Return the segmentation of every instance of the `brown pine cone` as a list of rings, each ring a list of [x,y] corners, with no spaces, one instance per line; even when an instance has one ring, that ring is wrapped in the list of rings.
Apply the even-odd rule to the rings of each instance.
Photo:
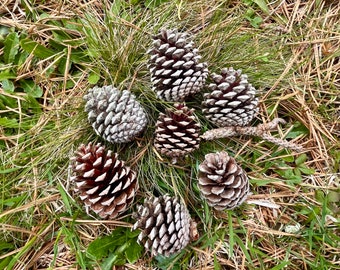
[[[203,87],[208,74],[207,63],[200,63],[201,56],[198,53],[198,49],[194,48],[194,44],[192,41],[188,41],[188,34],[179,32],[175,30],[161,30],[160,33],[153,37],[153,48],[148,51],[151,56],[149,62],[149,66],[153,88],[158,98],[168,101],[183,101],[189,96],[199,92]]]
[[[112,86],[97,87],[98,86],[90,89],[84,97],[85,101],[86,101],[85,110],[88,114],[88,119],[97,134],[109,142],[114,143],[126,143],[131,141],[141,134],[142,131],[146,128],[147,122],[147,117],[143,108],[134,95],[130,91],[126,90],[121,91]]]
[[[204,100],[202,103],[203,108],[203,113],[206,117],[209,120],[218,127],[235,126],[246,126],[255,117],[258,112],[258,100],[255,95],[257,90],[252,85],[248,83],[247,75],[241,74],[241,70],[236,71],[232,68],[226,69],[227,68],[221,70],[221,75],[212,74],[212,78],[214,82],[209,85],[210,92],[204,94]]]
[[[155,139],[154,144],[157,150],[163,155],[174,158],[179,157],[186,155],[199,148],[200,138],[200,126],[195,117],[193,113],[195,109],[190,109],[183,104],[175,104],[174,106],[175,110],[167,109],[165,115],[164,113],[160,113],[158,120],[156,124]]]
[[[195,222],[191,218],[187,209],[183,203],[179,202],[177,198],[173,198],[165,194],[164,196],[151,198],[145,201],[144,205],[138,205],[138,211],[133,215],[137,220],[133,227],[133,230],[141,229],[141,232],[138,237],[138,242],[143,244],[146,249],[151,252],[152,256],[162,255],[167,257],[180,251],[186,247],[191,240],[198,240],[198,235]]]
[[[82,144],[75,153],[75,156],[71,158],[71,167],[74,175],[70,178],[76,185],[75,191],[79,194],[80,199],[84,202],[86,209],[91,209],[102,218],[114,219],[120,214],[127,210],[134,200],[135,194],[138,188],[136,173],[128,167],[124,165],[124,162],[119,160],[116,154],[109,150],[99,144],[95,145],[90,143],[87,145]]]
[[[206,199],[208,204],[218,210],[231,209],[236,207],[243,203],[247,196],[249,191],[249,182],[246,174],[241,167],[237,164],[235,159],[231,157],[225,152],[219,152],[217,153],[211,153],[206,155],[204,161],[199,166],[198,180],[199,180],[198,186],[201,192],[202,196]]]

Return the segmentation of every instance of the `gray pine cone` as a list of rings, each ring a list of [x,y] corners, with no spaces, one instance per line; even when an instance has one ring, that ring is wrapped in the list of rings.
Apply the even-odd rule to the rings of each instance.
[[[194,109],[190,109],[183,104],[174,104],[175,110],[167,109],[165,115],[164,113],[160,113],[158,120],[156,124],[155,139],[154,144],[157,150],[163,155],[174,158],[184,156],[190,153],[199,147],[200,139],[200,126],[193,114]]]
[[[134,200],[135,194],[138,188],[138,184],[135,172],[128,167],[124,165],[124,162],[119,160],[116,155],[99,144],[95,145],[90,143],[87,145],[82,144],[75,153],[75,156],[71,158],[71,168],[73,172],[71,180],[75,185],[75,190],[79,195],[80,198],[84,203],[87,209],[91,209],[102,218],[114,219],[120,214],[127,210]]]
[[[198,186],[201,192],[202,196],[206,199],[208,204],[218,210],[231,209],[236,207],[243,203],[247,196],[249,191],[249,182],[246,174],[241,167],[237,164],[235,159],[231,157],[225,152],[219,152],[217,153],[211,153],[206,155],[204,161],[199,165]]]
[[[258,100],[255,95],[256,91],[252,85],[248,83],[247,75],[241,74],[241,70],[236,71],[232,68],[226,68],[221,70],[221,75],[212,74],[212,78],[214,82],[209,85],[210,92],[204,94],[204,100],[202,104],[204,108],[202,111],[207,118],[209,120],[218,127],[235,126],[246,126],[256,115],[258,111]]]
[[[106,140],[112,143],[125,143],[134,140],[145,129],[147,122],[147,117],[143,108],[132,93],[126,90],[121,91],[112,86],[97,87],[89,89],[88,93],[84,97],[85,102],[86,100],[85,110],[88,114],[88,119],[97,134]]]
[[[198,236],[196,227],[196,223],[192,220],[188,211],[184,204],[179,202],[177,198],[172,198],[165,194],[164,196],[151,198],[145,201],[144,205],[139,205],[134,216],[137,220],[133,227],[133,230],[141,229],[141,232],[138,237],[138,242],[143,244],[146,249],[151,252],[152,256],[162,255],[168,257],[175,253],[179,252],[186,247],[191,240],[197,240]]]
[[[161,30],[160,33],[153,37],[153,48],[147,52],[151,55],[149,62],[149,67],[151,74],[151,79],[153,86],[153,90],[155,91],[158,98],[168,101],[182,101],[188,97],[200,91],[203,87],[208,74],[207,63],[200,63],[201,56],[198,53],[198,49],[194,48],[194,44],[192,41],[188,41],[188,34],[179,32],[175,30]]]

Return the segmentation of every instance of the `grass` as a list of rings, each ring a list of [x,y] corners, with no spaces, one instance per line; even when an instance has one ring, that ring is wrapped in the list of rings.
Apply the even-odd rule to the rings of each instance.
[[[339,3],[314,0],[272,2],[264,7],[256,4],[264,1],[162,1],[156,2],[116,1],[113,5],[102,1],[62,3],[58,1],[24,1],[18,5],[13,0],[7,0],[0,7],[0,78],[2,82],[0,90],[0,173],[1,185],[0,208],[0,269],[113,269],[119,269],[120,264],[131,269],[340,269],[340,184],[340,94],[340,59]],[[253,124],[267,122],[276,117],[284,118],[288,122],[272,135],[290,140],[305,147],[303,153],[295,153],[256,138],[237,137],[202,143],[198,151],[176,164],[160,156],[152,146],[154,125],[159,113],[172,104],[157,100],[152,90],[146,64],[148,57],[145,53],[151,43],[151,35],[163,27],[176,28],[190,32],[211,72],[218,72],[221,68],[232,66],[243,70],[257,89],[260,100],[260,114]],[[147,111],[150,123],[143,137],[127,145],[106,144],[139,173],[140,190],[132,209],[117,220],[100,220],[91,213],[86,213],[73,192],[69,177],[69,158],[81,142],[100,141],[87,122],[82,97],[89,87],[96,85],[113,84],[121,89],[128,89],[135,93]],[[198,224],[200,238],[180,253],[168,259],[161,257],[152,258],[135,244],[136,235],[129,233],[132,222],[131,214],[144,197],[165,193],[178,196],[185,201],[192,216]],[[217,212],[212,210],[200,197],[197,187],[197,169],[205,154],[225,149],[246,169],[250,179],[252,194],[244,205],[232,211]],[[200,113],[200,95],[186,103],[194,108],[204,131],[213,128]],[[127,241],[128,245],[114,245],[115,241]],[[95,250],[108,241],[113,244]]]

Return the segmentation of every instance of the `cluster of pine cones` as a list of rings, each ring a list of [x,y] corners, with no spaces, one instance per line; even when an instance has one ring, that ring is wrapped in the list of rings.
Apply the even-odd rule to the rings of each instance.
[[[160,114],[156,124],[154,140],[154,146],[161,155],[175,159],[185,156],[199,148],[201,127],[194,114],[194,109],[188,108],[184,102],[204,88],[209,74],[206,63],[201,61],[201,57],[187,33],[182,33],[175,30],[161,30],[153,39],[152,48],[148,51],[150,58],[148,67],[150,71],[153,90],[159,99],[174,102],[173,107]],[[92,210],[102,218],[114,219],[130,207],[138,189],[137,174],[113,153],[102,145],[89,143],[80,146],[71,160],[73,175],[71,179],[80,198],[88,209]],[[132,229],[142,229],[138,239],[152,255],[169,256],[182,250],[189,242],[198,238],[196,225],[184,203],[177,198],[166,195],[147,199],[143,205],[138,206],[137,212],[132,215],[137,220]],[[148,123],[146,111],[130,91],[117,89],[113,86],[91,88],[84,97],[86,102],[85,109],[90,123],[97,134],[110,143],[126,143],[132,141],[142,134]],[[246,126],[256,116],[258,103],[253,86],[248,83],[247,76],[232,68],[225,68],[218,74],[211,74],[211,83],[207,86],[208,92],[203,95],[202,112],[211,123],[218,127],[235,126]],[[224,152],[207,154],[199,167],[198,184],[202,196],[210,206],[218,210],[231,209],[240,205],[246,198],[249,191],[249,183],[247,175],[231,156]]]

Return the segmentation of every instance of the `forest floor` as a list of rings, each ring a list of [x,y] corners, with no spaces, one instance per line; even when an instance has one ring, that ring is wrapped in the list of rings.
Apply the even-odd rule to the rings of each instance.
[[[67,1],[28,1],[3,0],[0,6],[0,209],[0,269],[274,269],[340,269],[340,13],[339,1],[305,0],[294,1],[285,0],[268,3],[264,0],[134,1],[77,0]],[[260,106],[258,115],[250,125],[265,124],[278,117],[287,121],[271,132],[272,136],[292,142],[303,148],[299,152],[281,147],[257,137],[241,136],[201,142],[200,148],[175,164],[158,153],[153,146],[153,138],[158,115],[173,104],[157,99],[152,89],[147,63],[153,35],[165,28],[188,32],[211,72],[219,73],[222,68],[233,67],[248,75],[249,82],[256,88]],[[81,143],[100,142],[113,151],[137,172],[140,188],[131,209],[115,220],[102,220],[92,212],[88,213],[74,191],[70,176],[70,159]],[[130,232],[134,221],[132,214],[146,197],[167,194],[181,198],[198,226],[199,238],[191,243],[181,252],[169,258],[159,256],[153,257],[136,243],[138,232]],[[128,144],[111,144],[98,137],[88,122],[84,107],[83,95],[94,85],[102,86],[111,84],[120,89],[127,89],[134,93],[148,114],[149,125],[141,138]],[[244,204],[233,210],[217,211],[208,206],[197,189],[197,171],[206,154],[223,150],[228,152],[248,174],[252,191]],[[202,95],[198,94],[185,104],[194,109],[204,132],[214,127],[201,113]]]

